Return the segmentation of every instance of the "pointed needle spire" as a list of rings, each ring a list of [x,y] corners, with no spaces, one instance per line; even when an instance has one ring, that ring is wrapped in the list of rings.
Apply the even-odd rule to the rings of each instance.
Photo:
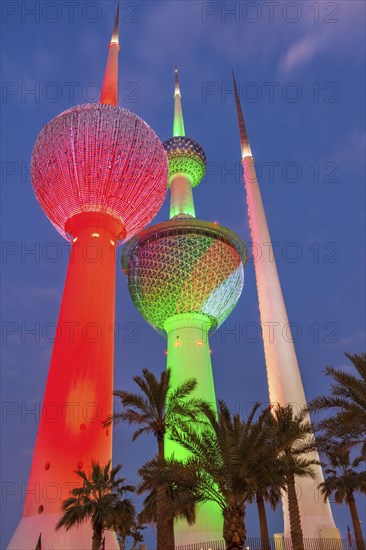
[[[179,83],[178,70],[175,66],[175,80],[174,103],[174,112],[173,135],[174,137],[181,136],[185,136],[184,120],[183,117],[181,99],[181,95]]]
[[[178,69],[176,65],[175,67],[175,94],[173,95],[177,95],[177,94],[181,95],[180,91],[179,80]]]
[[[248,138],[242,109],[236,82],[234,71],[232,71],[233,81],[234,85],[235,97],[237,113],[239,127],[242,158],[248,157],[252,157],[252,154]]]
[[[116,13],[113,31],[109,46],[109,50],[100,99],[100,103],[114,105],[118,105],[118,53],[120,48],[119,43],[119,4],[118,2]]]
[[[118,1],[115,19],[112,37],[111,42],[115,43],[119,45],[119,16],[120,6]]]

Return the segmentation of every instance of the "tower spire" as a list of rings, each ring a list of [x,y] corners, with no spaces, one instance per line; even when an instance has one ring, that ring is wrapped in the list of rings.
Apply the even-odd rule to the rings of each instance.
[[[113,31],[111,42],[114,42],[118,44],[119,46],[119,14],[120,6],[118,1],[118,3],[115,18],[114,26]]]
[[[296,341],[291,334],[292,325],[289,321],[276,264],[273,247],[252,155],[247,135],[234,74],[233,75],[236,104],[239,123],[243,171],[252,241],[261,251],[254,264],[261,323],[270,402],[284,406],[288,404],[295,404],[302,407],[307,405],[294,343]],[[329,503],[319,499],[314,499],[314,494],[305,478],[296,478],[296,485],[301,496],[298,503],[304,537],[310,540],[325,537],[329,539],[339,539],[339,534],[335,526]],[[316,486],[323,482],[323,476],[317,452],[313,451],[307,457],[315,461],[313,469]],[[291,528],[288,507],[283,500],[285,540],[290,534]],[[274,326],[273,332],[267,329]],[[284,338],[284,330],[288,336]],[[310,421],[309,415],[306,420]]]
[[[119,42],[119,4],[118,2],[116,13],[113,31],[109,46],[109,50],[107,62],[104,77],[100,99],[100,103],[112,105],[118,105],[118,53],[120,49]]]
[[[173,135],[174,137],[185,136],[184,120],[183,117],[181,99],[181,95],[179,83],[178,69],[176,65],[175,70],[175,81],[174,104],[174,112]]]
[[[164,145],[168,155],[169,171],[169,184],[171,192],[170,201],[170,219],[177,218],[195,217],[195,210],[192,189],[201,182],[205,173],[206,163],[205,153],[200,145],[192,139],[186,136],[182,111],[180,86],[179,85],[178,69],[175,67],[174,110],[173,137],[167,140]]]
[[[239,95],[235,78],[234,71],[232,71],[232,74],[234,86],[235,98],[237,113],[240,135],[240,140],[241,146],[242,158],[248,157],[252,157],[252,154],[247,133],[244,118]]]

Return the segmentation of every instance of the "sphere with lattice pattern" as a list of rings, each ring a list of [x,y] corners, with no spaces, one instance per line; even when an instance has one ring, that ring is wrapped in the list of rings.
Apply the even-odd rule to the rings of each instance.
[[[123,225],[127,238],[131,237],[148,224],[158,212],[166,195],[168,172],[166,154],[161,142],[155,133],[140,117],[122,107],[103,104],[83,104],[67,110],[49,122],[41,131],[34,146],[31,165],[32,183],[37,199],[50,220],[60,233],[69,238],[66,226],[68,219],[83,212],[95,212],[109,215]]]
[[[169,186],[173,176],[179,174],[183,173],[189,176],[192,186],[193,187],[197,186],[204,177],[207,163],[206,156],[202,147],[197,142],[190,138],[182,136],[183,137],[173,137],[165,141],[163,144],[167,154],[169,166]]]
[[[136,307],[147,321],[162,332],[165,321],[174,315],[185,313],[202,313],[210,319],[212,333],[223,323],[237,303],[243,288],[244,274],[243,268],[247,260],[247,253],[244,243],[234,233],[223,227],[215,224],[194,219],[180,219],[161,223],[145,230],[133,238],[125,246],[122,255],[122,267],[128,278],[129,290]]]

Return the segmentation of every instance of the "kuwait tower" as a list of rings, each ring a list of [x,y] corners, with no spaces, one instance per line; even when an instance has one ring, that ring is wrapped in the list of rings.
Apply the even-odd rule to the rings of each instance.
[[[235,96],[240,134],[242,160],[252,241],[259,247],[261,253],[254,263],[263,338],[270,402],[282,405],[292,403],[302,407],[306,405],[306,401],[295,349],[290,332],[290,327],[273,252],[272,244],[255,169],[255,165],[246,130],[237,87],[233,74]],[[338,538],[339,534],[336,528],[329,503],[324,503],[316,488],[323,480],[321,466],[313,466],[316,479],[298,478],[296,481],[303,534],[305,538]],[[284,537],[290,537],[290,527],[287,506],[283,506],[284,514]],[[286,331],[286,338],[282,337],[284,327]],[[318,455],[314,452],[314,458],[319,459]]]
[[[43,545],[47,550],[84,550],[91,547],[92,530],[88,523],[69,531],[54,529],[60,515],[62,501],[68,497],[70,489],[80,483],[73,470],[80,468],[89,470],[92,459],[104,464],[111,460],[112,446],[111,433],[101,424],[112,410],[114,343],[116,249],[119,243],[140,231],[158,212],[166,193],[168,174],[166,154],[160,140],[148,125],[136,115],[118,105],[118,12],[110,46],[100,102],[76,106],[67,110],[48,123],[39,134],[33,150],[31,165],[32,182],[37,199],[53,225],[71,244],[70,258],[57,327],[22,518],[8,548],[16,550],[35,549],[40,532]],[[107,548],[119,549],[113,532],[106,536]]]
[[[198,143],[185,135],[177,70],[176,75],[173,137],[164,142],[169,164],[170,208],[170,220],[144,230],[126,244],[122,257],[123,270],[127,273],[130,294],[137,308],[146,320],[162,334],[167,336],[167,365],[171,370],[173,388],[190,378],[196,378],[198,383],[194,395],[216,405],[208,335],[216,331],[234,308],[242,292],[244,268],[247,257],[246,249],[239,237],[227,229],[216,224],[196,219],[192,189],[200,183],[205,173],[206,161],[205,153]],[[189,527],[185,521],[177,521],[175,528],[175,544],[181,545],[222,539],[223,518],[221,510],[215,502],[207,502],[199,507],[195,524]],[[186,451],[173,442],[166,440],[167,457],[174,453],[176,459],[183,459],[187,456]]]

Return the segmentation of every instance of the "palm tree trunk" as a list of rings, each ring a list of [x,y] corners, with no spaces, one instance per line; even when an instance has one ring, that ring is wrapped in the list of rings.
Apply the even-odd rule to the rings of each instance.
[[[355,536],[356,546],[357,550],[365,550],[365,544],[363,538],[358,512],[355,500],[353,494],[348,495],[347,502],[350,510],[353,526]]]
[[[245,510],[244,506],[235,505],[225,509],[223,513],[224,518],[223,535],[226,545],[226,550],[243,550],[245,542],[246,534],[245,521],[244,523]]]
[[[93,528],[92,548],[92,550],[99,550],[102,542],[102,538],[103,528],[101,525],[94,525]]]
[[[168,544],[167,548],[170,550],[174,550],[175,548],[174,526],[174,518],[169,513],[169,518],[167,521],[167,530],[168,540]]]
[[[302,529],[298,503],[295,486],[295,480],[294,475],[290,474],[286,478],[287,490],[288,504],[290,524],[291,538],[293,550],[304,550],[304,546]]]
[[[257,491],[256,496],[256,501],[258,513],[260,529],[261,545],[261,550],[270,550],[270,545],[268,529],[266,514],[264,499],[260,491]]]
[[[174,524],[173,526],[169,524],[169,515],[167,497],[166,486],[163,484],[159,484],[157,488],[156,499],[157,497],[157,550],[174,550]],[[165,451],[164,446],[164,436],[158,435],[158,459],[163,461],[165,457],[164,455]]]

